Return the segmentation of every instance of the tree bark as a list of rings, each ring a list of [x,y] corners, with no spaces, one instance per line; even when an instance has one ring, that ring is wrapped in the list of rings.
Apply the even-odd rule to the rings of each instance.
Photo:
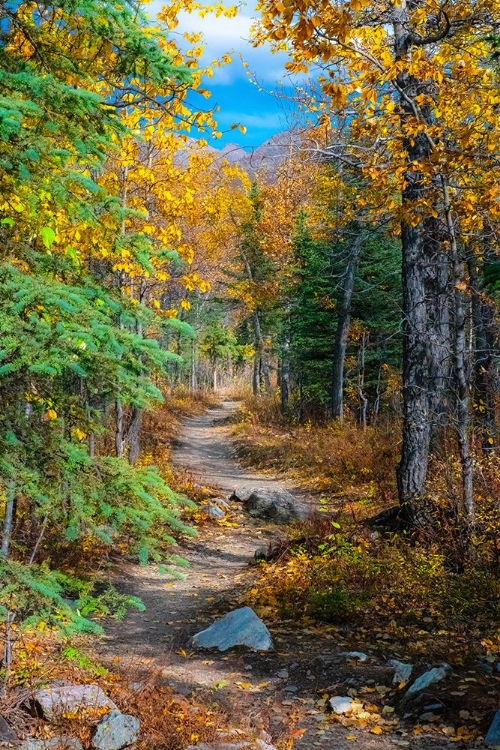
[[[130,424],[127,433],[127,440],[129,448],[128,455],[128,460],[131,465],[135,465],[140,455],[140,434],[142,423],[142,418],[143,408],[135,406],[132,409]]]
[[[15,514],[15,489],[16,485],[13,479],[11,480],[8,487],[6,501],[2,538],[2,542],[0,552],[4,557],[8,557]]]
[[[124,413],[123,406],[120,400],[117,400],[115,404],[116,423],[115,432],[115,445],[117,457],[123,457],[125,447],[124,428]]]
[[[344,367],[350,323],[351,306],[358,263],[363,241],[359,222],[355,222],[356,236],[350,250],[341,290],[341,298],[338,313],[338,321],[335,336],[333,351],[332,384],[331,406],[333,419],[338,419],[342,424],[343,418],[343,399]]]
[[[287,411],[290,394],[290,329],[289,320],[287,319],[284,332],[282,345],[280,375],[279,380],[281,407],[282,413]]]
[[[454,289],[454,373],[456,381],[456,425],[462,477],[462,494],[463,509],[469,525],[473,526],[475,522],[475,512],[473,494],[473,463],[468,432],[469,422],[469,390],[466,367],[466,308],[464,290],[465,284],[464,279],[465,267],[459,253],[453,221],[449,188],[447,180],[443,175],[442,182],[446,223],[451,249]]]
[[[449,256],[443,248],[443,233],[436,218],[430,218],[424,224],[426,237],[424,247],[426,258],[426,287],[428,318],[428,334],[429,380],[428,384],[429,396],[429,416],[431,423],[431,447],[437,443],[440,429],[448,422],[451,401],[452,357],[453,348],[451,331],[450,310],[452,299]]]
[[[422,500],[425,496],[431,436],[429,386],[430,374],[429,351],[427,340],[429,321],[426,294],[426,244],[428,240],[425,221],[403,220],[401,228],[403,301],[403,418],[401,458],[397,472],[399,498],[403,517],[411,526],[420,526],[426,522]],[[425,132],[421,131],[405,139],[404,145],[408,164],[402,198],[404,213],[412,215],[415,205],[425,197],[424,175],[413,165],[424,162],[431,154],[431,145]],[[396,87],[400,95],[401,124],[403,128],[415,118],[414,100],[416,96],[424,92],[426,85],[412,77],[403,66],[396,79]],[[412,43],[406,0],[401,3],[394,11],[393,23],[395,59],[402,63],[407,59]]]
[[[495,430],[495,387],[494,354],[495,339],[494,332],[494,307],[481,292],[478,277],[477,258],[472,258],[468,265],[471,291],[471,309],[474,340],[472,354],[474,358],[473,373],[473,388],[474,395],[473,412],[475,421],[482,433],[482,447],[484,454],[496,449]]]

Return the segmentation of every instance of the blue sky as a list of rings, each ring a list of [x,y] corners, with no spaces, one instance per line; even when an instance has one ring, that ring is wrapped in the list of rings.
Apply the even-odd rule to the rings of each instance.
[[[217,116],[220,130],[224,133],[222,138],[211,143],[218,148],[228,143],[236,143],[249,150],[258,146],[273,135],[290,127],[286,114],[287,105],[270,93],[275,90],[277,81],[282,80],[286,72],[284,66],[287,59],[284,54],[272,54],[268,47],[253,48],[249,41],[251,26],[256,15],[252,5],[243,5],[237,17],[230,19],[207,16],[203,19],[193,14],[181,13],[178,32],[192,31],[203,32],[205,43],[205,51],[203,62],[208,62],[228,52],[233,56],[233,63],[215,71],[214,76],[206,81],[206,88],[213,92],[209,101],[197,96],[195,101],[203,106],[219,105],[221,109]],[[153,18],[162,6],[161,0],[154,0],[146,9]],[[230,131],[230,125],[239,122],[247,128],[245,136],[237,130]],[[245,71],[239,54],[249,66]],[[249,71],[258,83],[252,82],[248,76]]]

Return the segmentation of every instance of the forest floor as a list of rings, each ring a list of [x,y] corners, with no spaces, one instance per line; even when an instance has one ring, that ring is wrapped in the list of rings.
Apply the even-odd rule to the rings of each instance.
[[[388,693],[392,675],[382,658],[371,655],[367,661],[359,664],[340,655],[356,645],[356,626],[344,631],[328,624],[287,621],[270,612],[268,617],[261,612],[275,642],[275,651],[265,654],[242,650],[221,653],[193,650],[189,644],[192,636],[232,609],[246,604],[245,594],[258,579],[259,569],[252,564],[255,550],[283,536],[284,529],[260,522],[243,513],[240,504],[233,502],[224,520],[200,523],[198,538],[183,542],[180,552],[191,564],[183,581],[160,575],[154,567],[142,568],[131,563],[120,567],[115,582],[120,590],[139,596],[147,607],[145,612],[129,612],[123,622],[108,622],[105,638],[98,647],[100,661],[125,674],[131,683],[160,679],[182,695],[195,697],[198,702],[219,706],[232,724],[257,735],[264,728],[277,744],[295,735],[294,747],[345,750],[354,746],[367,750],[401,747],[429,750],[448,746],[449,739],[424,730],[415,735],[410,725],[394,720],[386,710],[376,724],[346,726],[332,721],[326,710],[326,698],[355,689],[367,704]],[[215,489],[226,501],[235,488],[262,486],[293,488],[287,482],[243,468],[236,458],[236,447],[231,434],[231,419],[239,404],[227,402],[201,415],[185,419],[172,451],[172,462],[180,471],[188,471],[194,482]],[[360,641],[357,650],[363,651],[369,644]],[[307,501],[301,489],[301,500]]]

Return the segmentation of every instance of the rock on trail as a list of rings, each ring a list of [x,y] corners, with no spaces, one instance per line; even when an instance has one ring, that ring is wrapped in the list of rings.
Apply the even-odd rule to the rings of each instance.
[[[259,651],[267,651],[273,649],[271,634],[264,623],[250,607],[244,607],[233,611],[193,637],[192,642],[195,647],[202,648],[217,648],[220,652],[239,646],[244,646]]]

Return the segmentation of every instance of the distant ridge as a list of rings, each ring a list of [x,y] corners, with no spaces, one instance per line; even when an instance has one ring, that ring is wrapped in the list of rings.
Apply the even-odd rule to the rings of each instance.
[[[231,164],[239,164],[248,174],[252,175],[260,171],[269,171],[274,170],[282,164],[299,146],[303,138],[302,132],[298,130],[287,130],[273,136],[261,145],[251,150],[246,150],[239,145],[230,143],[219,149],[209,146],[210,151],[217,153]]]

